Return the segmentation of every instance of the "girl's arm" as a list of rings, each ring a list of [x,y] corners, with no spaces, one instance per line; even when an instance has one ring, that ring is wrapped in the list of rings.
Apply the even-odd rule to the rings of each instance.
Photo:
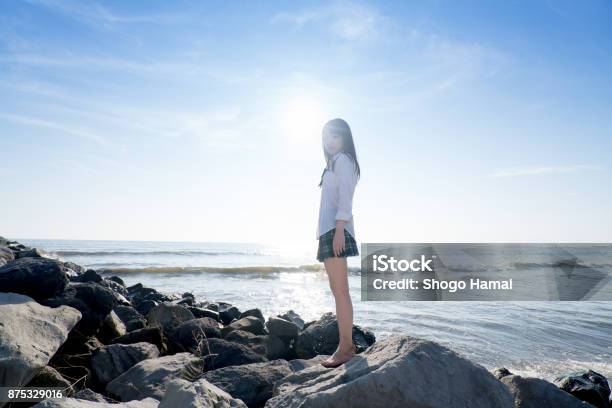
[[[345,247],[344,227],[347,222],[351,220],[352,216],[352,203],[357,180],[354,163],[349,157],[343,154],[338,159],[334,167],[334,172],[338,178],[339,184],[339,196],[338,209],[335,217],[336,223],[336,230],[333,242],[334,254],[337,256],[344,251]]]

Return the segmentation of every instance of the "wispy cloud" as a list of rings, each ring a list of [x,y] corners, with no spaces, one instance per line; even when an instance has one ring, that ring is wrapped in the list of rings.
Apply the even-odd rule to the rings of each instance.
[[[108,141],[104,136],[97,134],[86,128],[78,126],[73,126],[32,116],[28,116],[10,113],[0,113],[0,120],[4,120],[23,125],[30,126],[40,127],[62,132],[62,133],[97,142],[102,145],[106,145]]]
[[[530,166],[502,169],[496,171],[489,175],[489,178],[498,178],[517,177],[543,175],[575,173],[585,171],[595,171],[604,169],[600,166],[594,165],[562,165],[560,166]]]
[[[375,8],[351,1],[337,1],[324,6],[304,9],[294,12],[281,12],[273,15],[269,22],[274,23],[287,23],[299,28],[309,24],[321,23],[326,25],[329,29],[331,33],[347,40],[357,40],[371,38],[377,35],[380,28],[388,21],[387,17],[383,15]]]
[[[90,2],[66,0],[26,0],[32,5],[45,7],[63,14],[69,17],[91,25],[99,25],[108,27],[117,24],[145,23],[160,24],[175,24],[180,22],[187,18],[187,14],[168,13],[158,14],[146,14],[130,15],[117,13],[96,2]]]

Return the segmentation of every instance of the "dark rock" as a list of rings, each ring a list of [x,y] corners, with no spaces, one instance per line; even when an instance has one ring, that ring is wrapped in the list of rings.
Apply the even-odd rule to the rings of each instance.
[[[225,337],[229,333],[234,330],[240,330],[250,332],[257,335],[262,335],[267,334],[266,330],[264,326],[263,321],[253,316],[248,316],[237,320],[222,328],[221,331],[222,336]]]
[[[137,311],[143,315],[147,315],[150,311],[152,309],[160,303],[155,301],[149,300],[143,300],[145,301],[140,301],[134,302],[132,303],[134,307]]]
[[[607,379],[602,375],[589,369],[586,373],[576,373],[571,375],[558,377],[553,382],[556,386],[572,395],[580,400],[585,401],[598,408],[609,408],[609,403],[611,390]]]
[[[40,301],[60,294],[66,287],[68,283],[68,279],[66,271],[61,262],[47,258],[33,258],[29,257],[14,260],[0,267],[0,290],[3,292],[9,292],[18,293],[29,296],[38,301]]]
[[[15,253],[15,258],[18,259],[30,257],[31,258],[38,258],[42,257],[42,255],[38,249],[34,248],[26,250],[23,250]]]
[[[159,357],[159,351],[157,347],[150,343],[141,342],[130,344],[114,344],[101,347],[93,352],[91,360],[93,370],[98,381],[102,384],[108,383],[139,362],[146,359]]]
[[[123,287],[126,288],[126,287],[125,282],[118,276],[114,275],[107,278],[107,279],[111,281],[115,282],[119,284]],[[126,289],[126,293],[127,293],[127,289]]]
[[[239,318],[241,313],[238,308],[228,303],[222,302],[218,302],[218,310],[221,321],[224,325],[228,325],[235,319]]]
[[[217,338],[221,337],[220,329],[220,325],[217,321],[207,317],[203,318],[193,319],[184,322],[175,327],[169,335],[169,340],[173,350],[179,352],[184,351],[188,351],[196,353],[202,347],[207,338]]]
[[[507,368],[503,367],[499,368],[497,368],[493,371],[493,375],[497,378],[500,379],[506,376],[513,375]]]
[[[255,353],[243,345],[216,338],[209,338],[206,342],[206,346],[202,348],[201,353],[205,364],[204,366],[206,370],[211,370],[228,366],[246,364],[267,361],[265,357]]]
[[[317,321],[310,322],[298,336],[295,345],[295,350],[297,357],[307,359],[311,358],[319,354],[333,354],[339,343],[338,324],[335,316],[330,312],[326,313]],[[353,341],[358,353],[362,352],[375,342],[375,336],[371,331],[363,329],[359,325],[354,325],[352,335]]]
[[[243,312],[240,314],[239,319],[249,316],[251,316],[255,317],[259,319],[263,322],[265,323],[265,319],[263,315],[263,314],[259,308],[254,308]]]
[[[66,396],[72,396],[74,393],[71,383],[65,378],[56,370],[50,366],[44,366],[26,386],[27,387],[37,387],[35,388],[48,387],[61,388]]]
[[[83,317],[77,325],[76,329],[85,334],[95,334],[99,329],[103,321],[117,304],[115,297],[112,291],[99,284],[91,282],[85,283],[77,283],[71,282],[62,294],[45,300],[40,303],[53,307],[57,307],[63,305],[71,306],[77,309],[82,313]]]
[[[158,325],[135,330],[117,338],[113,339],[112,344],[130,344],[142,342],[145,342],[153,344],[157,346],[161,354],[165,354],[168,349],[168,341],[163,332],[162,328]]]
[[[186,307],[167,302],[160,304],[151,309],[147,315],[147,320],[149,325],[158,325],[162,327],[166,334],[168,334],[181,323],[195,318],[191,312]]]
[[[299,327],[300,331],[304,328],[305,324],[304,320],[297,313],[292,310],[289,310],[289,311],[281,315],[277,316],[281,318],[289,321],[292,322]]]
[[[80,265],[77,264],[69,261],[65,261],[64,263],[63,261],[63,265],[66,269],[69,276],[75,276],[81,274],[85,272],[85,268]]]
[[[213,319],[219,322],[221,322],[221,320],[218,312],[208,309],[197,307],[190,306],[186,308],[188,308],[196,318],[208,317]]]
[[[125,325],[127,332],[130,332],[139,329],[144,328],[147,324],[146,318],[141,314],[137,310],[130,306],[119,305],[113,310]]]
[[[272,335],[256,335],[252,333],[240,330],[234,330],[225,337],[225,340],[235,342],[244,345],[256,353],[265,356],[270,360],[291,357],[289,350],[284,342],[278,336]]]
[[[525,408],[559,407],[568,408],[587,408],[592,406],[582,401],[552,384],[540,378],[534,378],[522,377],[518,375],[503,376],[500,381],[507,386],[514,398],[516,407]]]
[[[248,364],[221,368],[206,372],[203,376],[204,379],[230,394],[232,397],[240,399],[250,407],[257,406],[263,406],[266,401],[272,397],[274,383],[293,373],[290,364],[286,361],[282,359],[265,362]]]
[[[300,330],[299,326],[291,321],[278,317],[271,316],[266,323],[266,327],[270,334],[276,335],[280,337],[296,337]]]
[[[84,273],[80,274],[75,277],[71,278],[71,281],[76,282],[94,282],[98,283],[102,281],[102,278],[95,270],[91,269],[87,269]]]

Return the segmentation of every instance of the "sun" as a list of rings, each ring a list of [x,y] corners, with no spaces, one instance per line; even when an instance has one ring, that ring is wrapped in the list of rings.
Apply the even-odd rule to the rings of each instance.
[[[307,94],[298,94],[288,99],[281,109],[282,123],[282,130],[293,142],[311,142],[316,138],[320,138],[322,129],[325,121],[330,119],[325,109],[323,100]]]

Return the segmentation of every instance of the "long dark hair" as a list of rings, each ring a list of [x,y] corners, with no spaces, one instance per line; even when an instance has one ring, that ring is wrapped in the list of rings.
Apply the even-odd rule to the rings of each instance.
[[[340,134],[343,142],[343,147],[342,151],[350,157],[355,164],[355,171],[359,179],[360,177],[360,167],[358,162],[354,143],[351,130],[347,122],[340,118],[336,118],[329,121],[323,126],[322,137],[323,141],[327,134]],[[326,151],[324,141],[323,144],[323,150],[326,162],[326,166],[321,176],[319,187],[321,187],[323,182],[323,177],[331,160],[331,155]],[[332,161],[332,171],[335,163]]]

